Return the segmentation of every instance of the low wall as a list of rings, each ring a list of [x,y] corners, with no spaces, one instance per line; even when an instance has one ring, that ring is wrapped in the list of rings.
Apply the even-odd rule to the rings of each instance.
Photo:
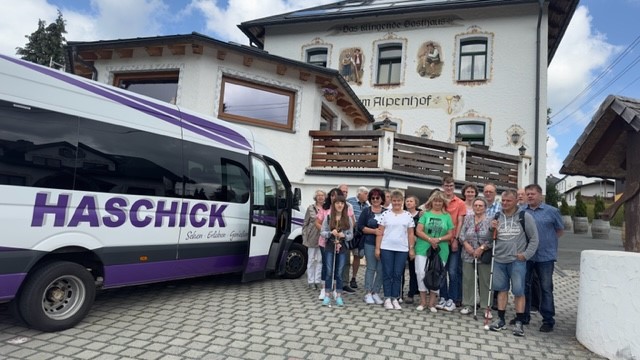
[[[576,333],[577,340],[594,353],[612,359],[640,359],[640,253],[635,253],[616,251],[585,250],[581,252],[579,294]]]

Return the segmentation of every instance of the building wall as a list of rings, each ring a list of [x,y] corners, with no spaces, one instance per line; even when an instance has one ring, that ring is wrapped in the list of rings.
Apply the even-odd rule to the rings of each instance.
[[[264,49],[271,53],[305,61],[305,49],[316,46],[326,46],[329,51],[328,67],[340,69],[340,54],[343,49],[361,47],[364,57],[362,83],[350,82],[354,90],[378,121],[387,117],[398,123],[399,133],[419,136],[425,133],[432,139],[453,142],[455,135],[455,122],[463,120],[478,120],[486,122],[486,144],[494,151],[517,155],[519,146],[524,145],[528,155],[534,155],[535,139],[535,86],[537,5],[528,5],[450,12],[415,13],[403,15],[352,20],[272,26],[268,26]],[[456,40],[458,36],[473,36],[474,34],[487,35],[490,40],[491,58],[488,80],[482,83],[463,83],[455,81],[458,47]],[[399,42],[403,44],[401,84],[396,86],[375,86],[377,46],[386,42]],[[546,53],[547,45],[546,18],[542,18],[541,85],[538,166],[538,183],[544,182],[546,165]],[[440,75],[435,77],[420,76],[417,69],[420,61],[418,56],[427,40],[439,44],[442,64]],[[372,104],[375,97],[430,97],[430,107],[394,106],[380,106]],[[439,18],[455,19],[444,26],[406,26],[410,20],[435,19]],[[361,31],[363,25],[398,24],[392,29]],[[511,143],[511,133],[516,127],[520,128],[523,136],[517,144]],[[451,109],[446,104],[446,96],[455,97]]]
[[[190,54],[175,56],[168,54],[158,57],[149,57],[143,49],[135,49],[133,57],[122,59],[117,57],[107,60],[97,60],[94,65],[98,71],[98,82],[113,84],[114,74],[126,72],[138,72],[168,70],[179,70],[179,80],[176,104],[198,112],[214,116],[218,115],[220,89],[223,74],[256,81],[265,84],[293,90],[297,93],[294,114],[294,125],[293,132],[248,125],[257,140],[267,145],[273,153],[272,155],[281,163],[292,183],[302,188],[305,201],[312,198],[314,189],[327,187],[325,179],[310,180],[305,179],[305,170],[311,160],[311,140],[309,130],[319,130],[321,108],[324,103],[337,117],[336,124],[345,123],[350,129],[359,129],[350,118],[344,115],[334,102],[328,102],[323,99],[319,87],[311,77],[308,81],[299,80],[299,72],[295,69],[290,69],[283,75],[278,75],[275,71],[275,64],[255,58],[251,67],[243,66],[243,55],[228,51],[224,61],[217,59],[214,49],[206,46],[202,55]],[[336,185],[344,180],[335,179]],[[364,129],[364,125],[359,125],[360,129]]]

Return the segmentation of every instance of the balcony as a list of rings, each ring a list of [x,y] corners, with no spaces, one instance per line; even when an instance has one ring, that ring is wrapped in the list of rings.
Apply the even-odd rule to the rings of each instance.
[[[378,176],[382,174],[411,181],[439,183],[444,175],[452,175],[456,181],[473,183],[480,185],[492,182],[500,188],[518,188],[530,183],[529,176],[531,160],[530,156],[516,156],[490,151],[480,147],[437,141],[413,136],[397,134],[392,129],[364,131],[309,131],[312,142],[311,166],[307,168],[307,173],[322,174],[333,174],[338,172],[366,174],[370,176]]]

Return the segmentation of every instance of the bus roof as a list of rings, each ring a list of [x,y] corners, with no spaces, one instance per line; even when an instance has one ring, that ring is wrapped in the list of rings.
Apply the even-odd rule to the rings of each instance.
[[[152,128],[157,132],[173,136],[180,133],[180,126],[185,131],[185,137],[216,142],[220,147],[239,152],[254,151],[254,137],[249,129],[229,123],[214,117],[200,114],[174,105],[112,86],[12,57],[0,54],[0,96],[5,100],[29,106],[39,107],[75,115],[87,117],[106,122],[144,128]]]

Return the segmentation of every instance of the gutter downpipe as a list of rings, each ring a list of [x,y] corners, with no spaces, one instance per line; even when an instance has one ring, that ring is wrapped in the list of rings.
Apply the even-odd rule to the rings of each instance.
[[[539,10],[537,24],[536,55],[536,78],[535,101],[535,140],[534,155],[535,159],[534,166],[534,184],[538,184],[538,178],[539,156],[540,148],[539,144],[540,134],[540,94],[541,90],[540,79],[540,69],[541,63],[540,59],[541,53],[541,23],[544,7],[545,0],[539,0]]]

